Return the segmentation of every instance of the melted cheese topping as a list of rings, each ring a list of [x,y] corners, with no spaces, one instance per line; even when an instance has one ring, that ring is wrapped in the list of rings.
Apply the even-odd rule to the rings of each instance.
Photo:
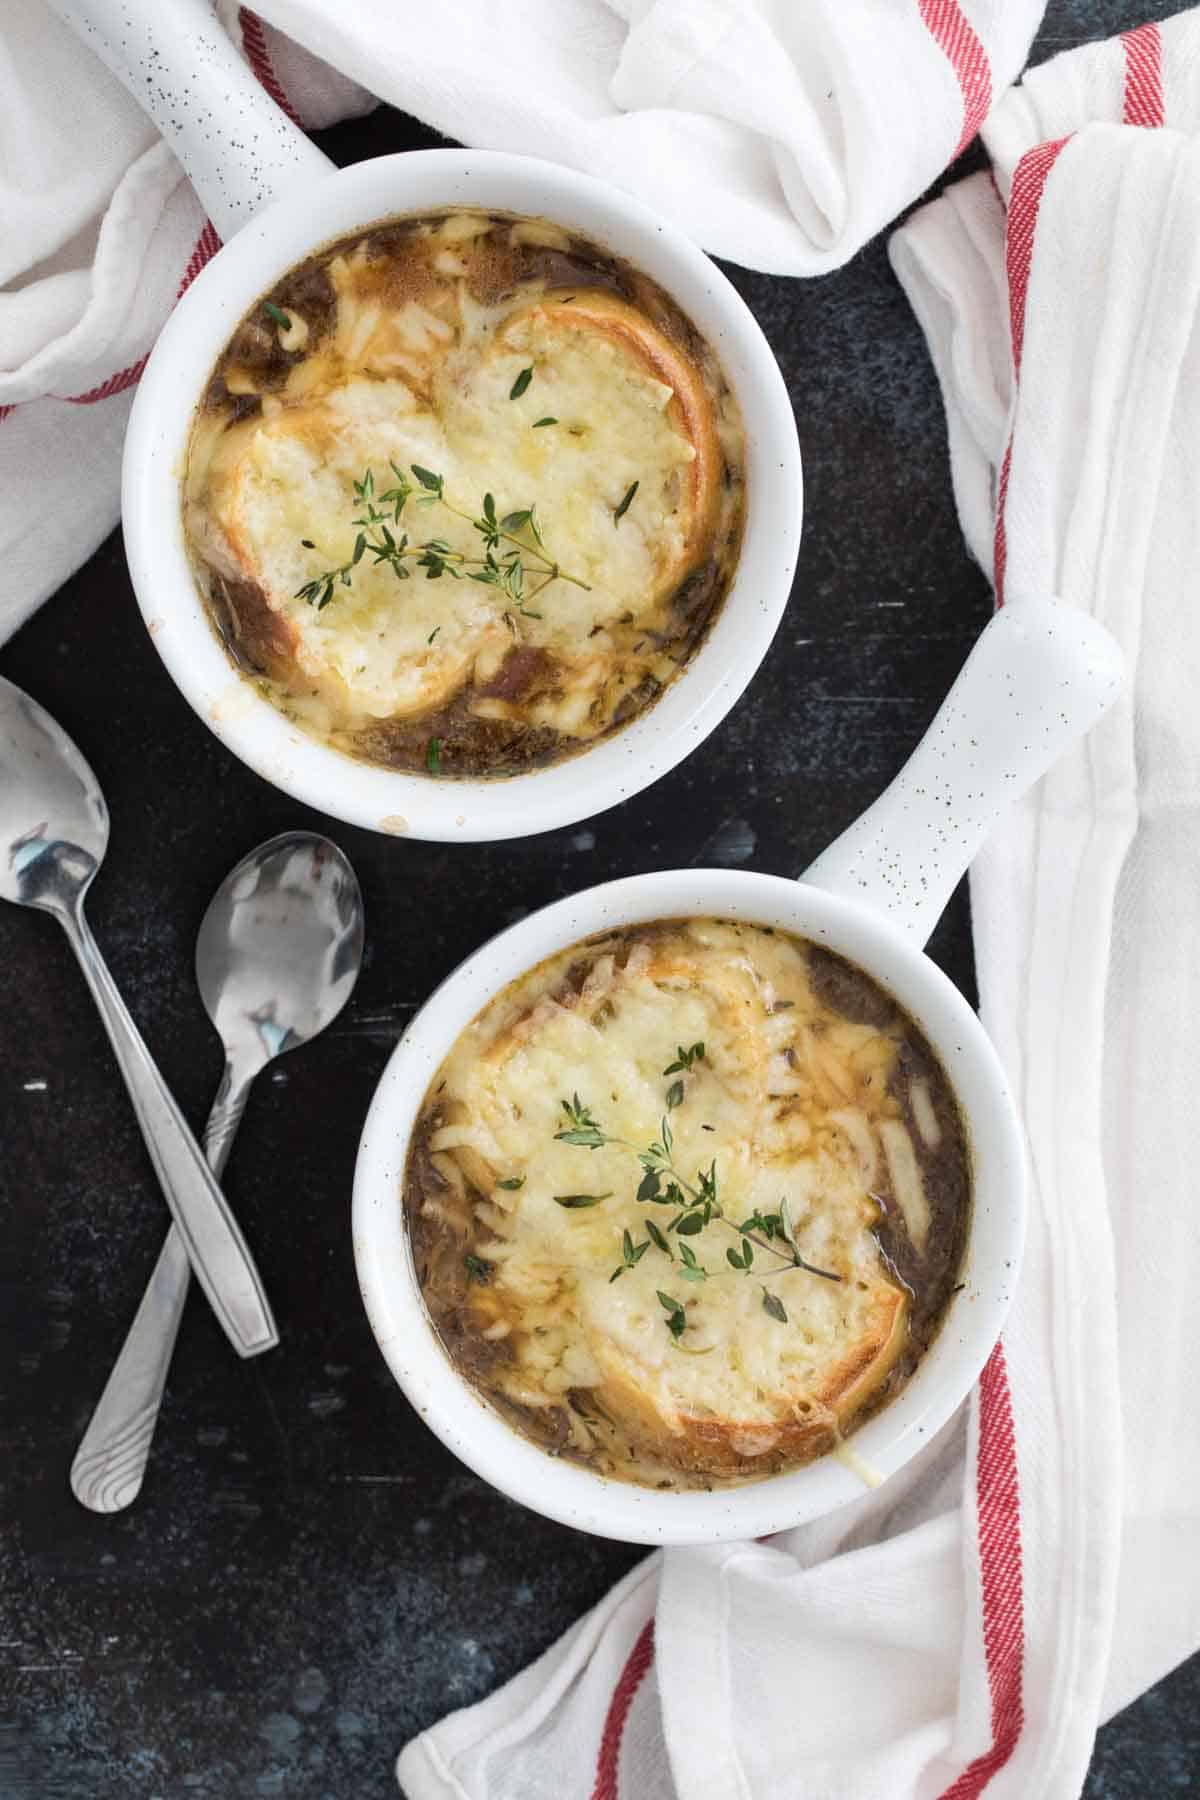
[[[881,1137],[909,1143],[908,1196],[921,1193],[921,1171],[895,1090],[903,1020],[884,1028],[850,1022],[813,990],[803,945],[784,936],[702,919],[564,953],[512,985],[463,1034],[433,1083],[427,1143],[442,1189],[408,1197],[429,1218],[456,1221],[470,1213],[478,1253],[492,1268],[490,1280],[467,1288],[466,1301],[482,1339],[504,1342],[506,1358],[490,1378],[498,1392],[523,1409],[561,1407],[564,1398],[590,1391],[603,1415],[652,1463],[719,1473],[743,1469],[745,1461],[781,1451],[791,1461],[825,1448],[885,1379],[905,1341],[906,1290],[891,1276],[872,1231],[880,1220],[875,1184],[887,1187]],[[664,1114],[673,1135],[671,1162],[684,1178],[714,1167],[725,1221],[776,1213],[786,1198],[800,1253],[836,1282],[788,1266],[786,1257],[756,1247],[751,1276],[729,1266],[726,1250],[740,1245],[728,1223],[672,1240],[671,1260],[653,1246],[623,1265],[623,1232],[636,1246],[647,1240],[647,1219],[665,1231],[678,1210],[637,1200],[639,1150],[660,1139]],[[577,1095],[611,1141],[594,1150],[565,1142],[563,1099]],[[681,1046],[704,1044],[703,1056],[682,1077],[665,1073]],[[677,1341],[667,1328],[662,1295],[685,1308],[686,1328]],[[686,1240],[709,1277],[686,1280],[678,1246]],[[601,1196],[593,1206],[564,1207],[556,1196]],[[764,1309],[764,1292],[784,1302],[786,1321]],[[579,1416],[569,1422],[578,1448],[590,1436]],[[682,1101],[668,1109],[670,1085],[683,1081]]]
[[[479,719],[514,719],[581,741],[610,728],[624,699],[678,674],[680,626],[671,605],[683,581],[735,527],[725,453],[739,437],[727,393],[719,410],[699,366],[644,313],[604,288],[549,288],[540,278],[484,305],[464,260],[493,228],[473,215],[454,215],[408,242],[410,287],[399,292],[365,245],[328,263],[337,309],[333,328],[262,399],[256,417],[200,416],[188,461],[186,523],[200,560],[228,582],[255,589],[272,615],[272,675],[287,682],[311,727],[326,730],[431,714],[465,691]],[[538,594],[535,547],[523,531],[527,574],[524,613],[499,589],[468,579],[429,579],[415,566],[408,581],[366,554],[319,612],[298,590],[351,558],[357,533],[354,484],[369,467],[378,493],[394,484],[393,464],[413,483],[413,464],[442,474],[449,506],[421,503],[419,486],[393,530],[477,559],[483,547],[472,522],[489,492],[501,518],[535,504],[544,544],[582,586],[555,579]],[[527,693],[487,692],[516,643],[545,654],[542,676]],[[304,352],[311,334],[302,312],[293,308],[279,334],[282,347]],[[227,361],[221,378],[233,396],[259,392],[255,370]],[[528,222],[511,228],[517,242],[557,244],[557,229]],[[636,481],[636,501],[617,521],[616,510]],[[524,370],[533,370],[524,392],[511,396]]]

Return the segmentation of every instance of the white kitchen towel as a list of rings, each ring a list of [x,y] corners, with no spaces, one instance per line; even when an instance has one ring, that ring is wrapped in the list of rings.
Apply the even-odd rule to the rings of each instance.
[[[1195,573],[1200,552],[1200,13],[1196,9],[1033,71],[984,132],[1008,211],[985,176],[962,183],[914,218],[893,240],[893,261],[928,336],[945,397],[956,495],[967,541],[1003,593],[1035,582],[1094,612],[1121,640],[1132,672],[1126,701],[991,842],[972,874],[972,898],[982,1009],[1023,1100],[1032,1145],[1039,1230],[1031,1249],[1054,1273],[1054,1306],[1037,1330],[1026,1283],[1007,1340],[1016,1425],[1053,1407],[1054,1512],[1026,1537],[1026,1594],[1083,1597],[1096,1625],[1110,1611],[1107,1655],[1096,1659],[1105,1717],[1200,1645],[1200,1404],[1189,1375],[1186,1312],[1200,1269],[1200,1245],[1190,1215],[1196,1188],[1191,1151],[1198,1111],[1192,1067],[1200,1051],[1194,943],[1200,918],[1195,856],[1200,825],[1200,632]],[[1088,1048],[1058,1096],[1033,1037],[1047,980],[1061,988],[1061,1019],[1083,1031]],[[1060,1706],[1075,1645],[1057,1641],[1052,1664],[1029,1657],[1026,1686]],[[1082,1147],[1099,1159],[1087,1180]]]
[[[539,155],[592,172],[630,190],[672,219],[713,254],[779,274],[814,275],[839,266],[919,195],[967,142],[1023,65],[1045,0],[746,0],[472,0],[405,9],[401,30],[391,0],[359,0],[351,10],[320,0],[261,0],[262,17],[387,100],[467,144]]]
[[[893,240],[893,260],[926,330],[945,393],[955,485],[968,541],[1002,588],[1051,590],[1092,611],[1121,639],[1132,675],[1124,702],[1000,830],[973,873],[981,1005],[1028,1122],[1032,1214],[1029,1246],[1011,1322],[968,1408],[921,1460],[846,1513],[761,1543],[653,1556],[536,1665],[499,1693],[437,1725],[400,1755],[399,1780],[410,1800],[972,1800],[1067,1800],[1081,1789],[1097,1724],[1200,1643],[1200,1400],[1191,1374],[1189,1300],[1200,1285],[1200,1239],[1193,1223],[1200,984],[1192,949],[1200,934],[1200,610],[1193,595],[1200,558],[1200,16],[1192,14],[1049,62],[1002,104],[985,136],[1000,165],[920,212]]]
[[[841,264],[923,190],[979,128],[994,99],[1019,72],[1045,0],[735,0],[454,0],[397,8],[392,0],[263,0],[259,14],[222,0],[215,10],[267,91],[311,128],[365,109],[377,95],[467,144],[543,155],[599,174],[636,192],[717,254],[773,271],[811,275]],[[170,305],[219,245],[177,163],[127,95],[41,0],[21,0],[5,9],[0,36],[0,542],[7,578],[0,596],[0,642],[90,554],[117,520],[120,448],[136,378]],[[71,506],[45,504],[71,467]]]
[[[122,87],[41,0],[20,0],[4,9],[0,27],[0,551],[7,573],[0,599],[0,643],[93,552],[117,522],[122,443],[134,388],[154,339],[175,300],[219,247],[219,240],[172,154]],[[306,125],[315,128],[368,109],[375,101],[352,82],[264,28],[255,15],[222,2],[221,17],[266,89]],[[69,479],[69,504],[64,501],[64,471]]]

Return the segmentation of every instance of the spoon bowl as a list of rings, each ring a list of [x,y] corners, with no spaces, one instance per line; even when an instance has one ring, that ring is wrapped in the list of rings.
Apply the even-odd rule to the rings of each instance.
[[[84,900],[108,845],[108,813],[96,777],[72,740],[46,711],[21,690],[0,677],[0,897],[54,914],[66,932],[98,1007],[133,1104],[151,1160],[190,1261],[230,1341],[243,1357],[269,1348],[277,1341],[271,1311],[248,1249],[215,1180],[119,994],[92,935],[84,913]]]
[[[310,832],[294,831],[279,835],[251,851],[230,873],[212,899],[201,924],[196,947],[196,977],[205,1008],[226,1049],[228,1059],[249,1071],[311,1039],[334,1019],[348,1000],[358,975],[363,949],[363,907],[358,883],[349,861],[331,841]]]
[[[95,775],[78,749],[40,704],[9,682],[0,678],[0,896],[15,903],[59,913],[71,909],[85,893],[105,854],[109,832],[108,812]]]
[[[344,855],[329,839],[296,830],[269,840],[243,858],[222,883],[205,913],[197,940],[196,973],[203,1003],[227,1053],[225,1068],[204,1135],[204,1152],[215,1177],[223,1170],[253,1080],[269,1060],[304,1043],[332,1022],[349,999],[360,969],[363,946],[363,908],[357,878]],[[124,1343],[72,1465],[71,1484],[76,1497],[91,1510],[110,1513],[128,1507],[141,1488],[189,1283],[189,1263],[177,1231],[169,1232]]]

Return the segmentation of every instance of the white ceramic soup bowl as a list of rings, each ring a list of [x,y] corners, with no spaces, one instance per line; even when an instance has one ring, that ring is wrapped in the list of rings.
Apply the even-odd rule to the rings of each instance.
[[[968,1393],[1000,1333],[1020,1267],[1025,1217],[1022,1141],[1003,1070],[975,1013],[921,947],[991,821],[1114,699],[1120,683],[1120,653],[1094,622],[1051,601],[1013,602],[985,631],[927,736],[887,793],[797,881],[756,873],[690,869],[629,878],[587,890],[530,916],[486,944],[442,984],[410,1025],[381,1078],[365,1127],[354,1184],[354,1245],[367,1313],[388,1365],[420,1416],[464,1462],[517,1501],[582,1530],[639,1542],[675,1544],[760,1536],[816,1517],[862,1494],[862,1476],[831,1456],[756,1483],[708,1492],[663,1493],[608,1479],[546,1452],[518,1434],[458,1373],[432,1327],[419,1290],[402,1211],[402,1183],[412,1131],[432,1077],[459,1034],[498,991],[543,959],[591,934],[652,920],[707,915],[767,925],[824,944],[863,968],[909,1012],[938,1054],[962,1108],[972,1160],[973,1204],[961,1281],[941,1330],[900,1394],[853,1435],[853,1450],[863,1466],[883,1479],[894,1473],[938,1430]]]
[[[337,818],[386,832],[451,841],[513,838],[561,826],[614,806],[670,770],[714,729],[743,692],[772,641],[789,596],[802,528],[802,469],[794,418],[784,382],[764,336],[735,289],[699,248],[630,195],[570,169],[523,156],[453,150],[414,152],[361,163],[339,172],[295,129],[252,79],[200,0],[176,0],[166,9],[144,0],[55,0],[172,141],[226,243],[183,295],[159,337],[140,382],[126,437],[122,502],[125,541],[135,592],[160,656],[187,701],[233,753],[273,785]],[[392,217],[457,207],[542,216],[597,243],[651,276],[675,299],[715,351],[740,407],[746,432],[747,500],[743,542],[735,577],[707,636],[688,665],[654,705],[617,733],[557,764],[500,780],[443,780],[364,764],[304,734],[235,670],[218,639],[190,568],[183,535],[180,482],[193,415],[219,355],[242,317],[281,276],[323,245]]]

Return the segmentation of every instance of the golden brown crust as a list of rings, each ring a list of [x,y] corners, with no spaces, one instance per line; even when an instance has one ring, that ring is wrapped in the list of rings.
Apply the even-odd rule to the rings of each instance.
[[[899,1291],[880,1282],[871,1331],[849,1347],[840,1361],[830,1361],[823,1385],[809,1389],[803,1403],[785,1391],[760,1396],[773,1418],[765,1425],[761,1413],[750,1420],[707,1413],[664,1416],[627,1354],[606,1356],[603,1343],[593,1347],[605,1378],[594,1391],[597,1401],[621,1422],[646,1455],[714,1476],[734,1476],[758,1469],[765,1454],[787,1465],[803,1462],[831,1447],[844,1425],[851,1423],[886,1380],[906,1344],[907,1297]]]
[[[550,291],[537,304],[513,314],[497,338],[503,346],[514,329],[524,329],[533,319],[552,333],[596,331],[609,339],[638,364],[646,375],[673,390],[666,412],[676,430],[695,452],[683,483],[688,515],[682,550],[662,571],[658,592],[673,591],[707,551],[715,515],[723,460],[711,398],[697,365],[642,312],[611,292],[597,287]]]
[[[789,1465],[805,1461],[831,1447],[843,1426],[851,1423],[886,1380],[907,1341],[907,1296],[880,1271],[874,1283],[869,1316],[841,1357],[828,1357],[820,1384],[808,1386],[802,1402],[791,1391],[762,1392],[756,1397],[772,1421],[765,1425],[761,1409],[753,1418],[663,1411],[651,1371],[642,1370],[628,1349],[597,1336],[591,1347],[604,1377],[593,1392],[600,1406],[622,1422],[645,1456],[714,1476],[731,1477],[754,1470],[765,1453]],[[746,1027],[747,1001],[753,979],[736,958],[705,970],[705,992],[716,997],[719,1020],[708,1039],[714,1050],[718,1041],[737,1067],[738,1084],[765,1095],[769,1084],[761,1035]],[[592,1017],[611,1003],[604,983],[594,992],[569,976],[565,985],[519,1012],[480,1052],[480,1061],[501,1065],[540,1029],[548,1005]],[[642,940],[637,979],[666,988],[695,985],[696,963],[682,952],[678,938],[665,935]],[[479,1192],[493,1191],[500,1173],[465,1144],[448,1153]],[[838,1105],[846,1098],[838,1087],[824,1097]]]

